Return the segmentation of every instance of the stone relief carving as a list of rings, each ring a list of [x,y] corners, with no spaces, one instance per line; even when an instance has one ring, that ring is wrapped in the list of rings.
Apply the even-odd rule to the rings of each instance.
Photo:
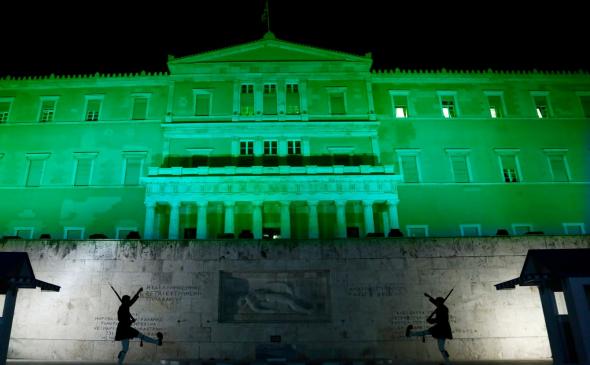
[[[312,322],[328,321],[330,317],[329,284],[329,271],[247,272],[222,272],[220,274],[220,286],[219,317],[221,322],[289,322],[293,321]]]

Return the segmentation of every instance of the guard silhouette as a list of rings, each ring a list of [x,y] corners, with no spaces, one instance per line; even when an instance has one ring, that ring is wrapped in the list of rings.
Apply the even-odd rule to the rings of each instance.
[[[130,307],[136,302],[139,297],[139,294],[144,290],[141,287],[132,299],[127,295],[120,297],[116,290],[111,286],[112,289],[121,303],[117,313],[118,319],[118,323],[115,337],[115,341],[121,341],[122,349],[118,355],[118,363],[119,365],[123,364],[124,359],[129,349],[129,340],[137,337],[141,339],[140,346],[143,346],[143,342],[152,343],[161,346],[163,342],[163,334],[160,332],[157,333],[157,339],[146,336],[131,326],[137,320],[130,314]]]
[[[426,320],[429,324],[433,324],[433,326],[423,331],[412,332],[413,328],[413,325],[408,325],[406,329],[406,336],[408,337],[412,336],[421,337],[424,343],[424,336],[429,335],[437,339],[439,351],[440,351],[446,364],[450,365],[449,354],[445,348],[445,343],[447,339],[452,339],[452,333],[449,321],[449,316],[448,309],[444,304],[446,300],[452,292],[453,290],[450,291],[446,298],[440,297],[434,298],[425,292],[424,295],[430,299],[428,300],[436,306],[436,308]]]

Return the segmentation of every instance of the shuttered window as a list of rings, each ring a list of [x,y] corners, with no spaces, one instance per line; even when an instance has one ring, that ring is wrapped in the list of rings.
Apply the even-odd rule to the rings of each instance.
[[[344,93],[331,93],[330,96],[330,110],[332,115],[341,115],[346,113],[345,108],[345,106]]]
[[[565,159],[565,156],[560,154],[552,154],[548,156],[549,162],[553,178],[553,181],[558,182],[565,182],[569,181],[569,177],[567,171]]]
[[[467,155],[450,155],[451,163],[454,177],[454,181],[458,183],[465,183],[470,182],[468,167],[467,159]]]
[[[9,112],[10,110],[11,102],[0,101],[0,123],[4,123],[8,121]]]
[[[29,168],[27,173],[26,186],[35,187],[41,185],[41,181],[45,164],[45,159],[29,159]]]
[[[263,101],[263,114],[268,115],[277,115],[277,99],[276,84],[264,84]]]
[[[413,155],[402,155],[401,158],[401,166],[403,174],[404,182],[409,183],[418,183],[419,179],[417,163],[417,156]]]
[[[133,120],[143,120],[147,119],[148,97],[142,96],[135,96],[133,100],[133,104],[132,117]]]
[[[94,159],[77,159],[76,174],[75,172],[74,185],[77,186],[86,186],[90,185],[93,160]]]
[[[142,158],[130,157],[126,159],[126,163],[124,181],[124,185],[138,185],[141,173]]]
[[[244,116],[250,116],[254,115],[254,84],[241,84],[240,103],[240,114]]]
[[[195,97],[195,115],[198,116],[208,116],[211,114],[210,111],[210,103],[211,101],[210,94],[196,94]]]
[[[581,97],[580,95],[580,100],[582,107],[584,115],[586,118],[590,118],[590,95],[582,95]]]
[[[296,115],[300,114],[300,96],[299,91],[298,84],[291,83],[286,85],[286,110],[287,114],[292,115]]]

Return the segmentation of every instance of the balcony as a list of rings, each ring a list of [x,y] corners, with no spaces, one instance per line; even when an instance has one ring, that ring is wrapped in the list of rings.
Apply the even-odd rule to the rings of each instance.
[[[307,156],[297,155],[279,156],[273,155],[251,156],[170,156],[166,158],[161,166],[163,168],[172,168],[176,167],[189,168],[198,168],[207,167],[211,168],[228,166],[241,167],[273,167],[284,166],[299,167],[312,165],[321,167],[342,166],[374,166],[377,162],[376,156],[371,154],[358,154],[356,155],[321,155]]]

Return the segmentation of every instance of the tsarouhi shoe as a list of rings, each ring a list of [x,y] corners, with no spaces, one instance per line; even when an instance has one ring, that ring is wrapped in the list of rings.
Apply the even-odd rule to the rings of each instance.
[[[413,325],[408,325],[406,329],[405,335],[407,336],[405,337],[410,337],[411,331],[413,329]]]
[[[157,335],[158,341],[158,345],[161,346],[163,342],[163,334],[160,332],[158,332]]]

